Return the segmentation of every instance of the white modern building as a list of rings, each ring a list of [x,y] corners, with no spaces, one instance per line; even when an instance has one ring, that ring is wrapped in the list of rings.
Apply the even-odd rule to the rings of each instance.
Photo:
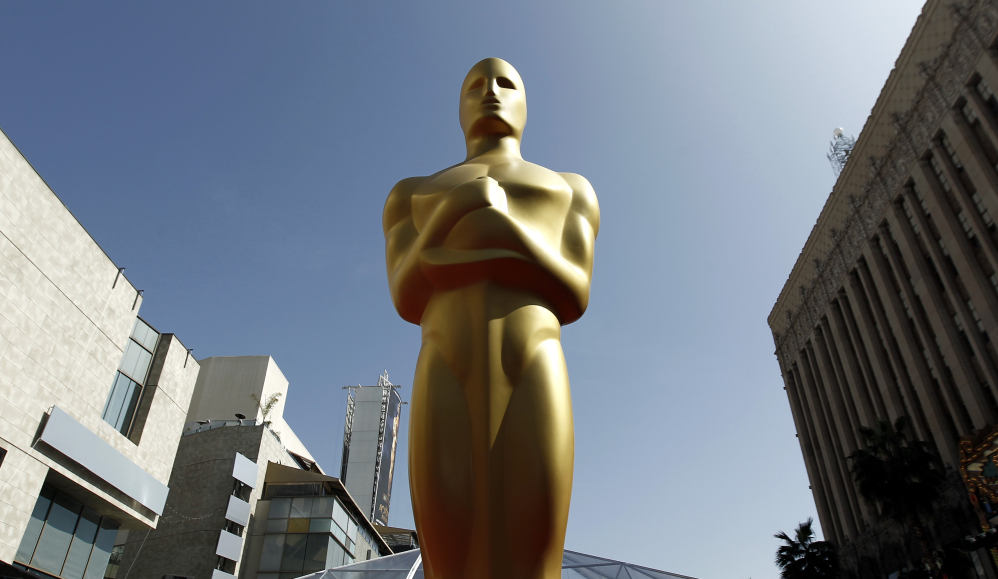
[[[143,297],[1,131],[0,134],[0,571],[9,574],[36,572],[68,579],[103,579],[118,529],[150,530],[162,515],[169,492],[168,482],[200,366],[174,334],[159,332],[138,316]]]
[[[325,474],[282,416],[289,383],[270,356],[204,358],[189,410],[189,422],[184,431],[170,481],[171,492],[160,524],[153,532],[121,533],[116,548],[122,555],[111,576],[154,578],[169,576],[221,579],[288,579],[315,571],[379,557],[393,553],[339,480]]]
[[[201,369],[196,388],[192,397],[187,419],[189,426],[200,422],[233,420],[240,416],[247,420],[255,420],[257,425],[267,422],[271,431],[278,433],[283,447],[304,464],[315,465],[315,460],[285,421],[283,415],[288,392],[289,382],[271,356],[253,356],[210,357],[200,361]],[[263,408],[270,400],[274,401],[267,416],[263,415]]]

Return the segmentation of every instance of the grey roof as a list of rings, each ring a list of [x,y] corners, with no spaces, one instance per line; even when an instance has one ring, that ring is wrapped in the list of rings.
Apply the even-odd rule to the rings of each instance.
[[[565,550],[563,558],[562,579],[695,579],[690,577],[581,553]],[[413,550],[397,554],[314,573],[299,579],[424,579],[420,550]]]

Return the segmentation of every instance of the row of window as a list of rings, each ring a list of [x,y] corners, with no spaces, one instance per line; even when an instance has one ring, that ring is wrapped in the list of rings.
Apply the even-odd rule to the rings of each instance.
[[[102,418],[125,436],[129,436],[135,417],[135,413],[141,399],[145,382],[149,372],[158,340],[160,335],[141,319],[137,318],[125,350],[102,414]]]
[[[16,561],[41,571],[67,579],[104,579],[119,524],[111,519],[102,516],[70,497],[50,487],[44,486],[36,502],[27,527],[15,556]]]
[[[349,514],[339,500],[333,496],[317,496],[313,497],[275,497],[271,501],[258,577],[265,579],[289,579],[305,573],[336,567],[351,563],[357,558],[370,558],[372,552],[359,553],[356,542],[362,538],[373,544],[364,531]]]
[[[352,541],[358,531],[358,526],[339,501],[334,496],[320,496],[316,497],[273,498],[271,502],[268,525],[269,530],[273,521],[275,526],[275,532],[286,532],[283,528],[278,530],[276,526],[283,526],[282,520],[306,520],[315,519],[317,524],[324,520],[332,520]]]
[[[340,532],[344,533],[349,543],[349,550],[353,553],[353,542],[363,540],[368,546],[374,546],[379,543],[363,525],[358,525],[338,500],[331,496],[317,496],[315,497],[277,497],[272,500],[269,518],[274,519],[288,518],[326,519],[331,518],[339,527],[338,531],[334,526],[329,529],[334,535]],[[274,522],[274,532],[285,532],[280,528],[281,523]],[[314,523],[319,526],[325,523]],[[287,532],[296,532],[291,529]]]
[[[335,539],[327,533],[320,534],[314,533],[305,534],[289,533],[287,534],[269,534],[264,536],[263,548],[260,561],[258,578],[264,578],[267,572],[293,572],[295,577],[303,574],[341,566],[354,562],[354,557]]]

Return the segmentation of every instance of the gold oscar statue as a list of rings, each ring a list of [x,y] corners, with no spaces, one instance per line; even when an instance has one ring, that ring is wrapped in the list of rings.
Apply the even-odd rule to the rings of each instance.
[[[599,209],[595,194],[587,179],[572,173],[557,173],[522,159],[519,145],[527,116],[523,82],[515,69],[502,59],[490,58],[477,63],[462,82],[459,120],[467,142],[467,160],[429,176],[403,179],[390,191],[383,214],[388,278],[392,300],[402,319],[421,326],[422,344],[417,362],[410,407],[409,476],[414,514],[426,579],[560,579],[573,476],[574,436],[569,381],[560,339],[560,327],[580,318],[588,304]]]

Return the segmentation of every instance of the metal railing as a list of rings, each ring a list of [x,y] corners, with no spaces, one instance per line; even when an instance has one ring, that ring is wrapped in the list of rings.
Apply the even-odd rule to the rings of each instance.
[[[258,426],[256,419],[242,419],[240,420],[209,420],[192,422],[185,425],[182,436],[185,436],[218,428],[232,426]]]

